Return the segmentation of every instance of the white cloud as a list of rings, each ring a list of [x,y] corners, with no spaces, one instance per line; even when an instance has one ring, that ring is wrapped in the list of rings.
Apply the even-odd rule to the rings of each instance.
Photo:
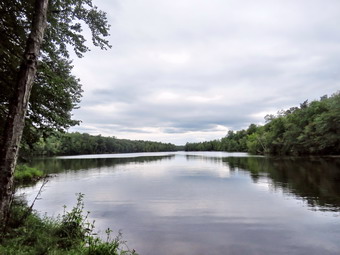
[[[111,26],[111,39],[112,49],[105,52],[95,49],[82,59],[75,59],[75,74],[80,77],[85,91],[81,108],[74,112],[76,118],[82,119],[82,125],[71,130],[86,130],[93,134],[113,135],[122,138],[157,140],[182,144],[188,141],[222,138],[229,128],[234,129],[244,128],[253,122],[263,122],[264,114],[297,105],[307,99],[311,100],[316,99],[325,94],[330,94],[339,89],[340,36],[337,25],[340,21],[340,2],[335,0],[324,1],[320,0],[259,0],[255,1],[245,0],[176,0],[172,1],[156,0],[96,1],[99,8],[107,11]],[[220,131],[215,127],[223,127]]]

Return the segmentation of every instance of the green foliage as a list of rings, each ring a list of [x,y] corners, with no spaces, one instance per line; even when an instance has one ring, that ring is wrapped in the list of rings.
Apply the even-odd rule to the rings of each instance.
[[[17,165],[14,174],[14,181],[17,183],[23,184],[31,182],[39,179],[43,177],[44,175],[43,171],[40,170],[36,168],[29,167],[26,165]]]
[[[249,138],[253,133],[257,131],[259,127],[258,128],[255,124],[251,124],[247,130],[242,130],[234,132],[235,131],[229,131],[227,135],[223,138],[219,140],[215,140],[211,141],[196,143],[187,143],[184,149],[187,151],[217,151],[240,152],[244,152],[248,151],[247,143],[249,142]]]
[[[36,143],[30,153],[38,155],[66,155],[89,154],[114,153],[148,152],[170,151],[174,151],[178,150],[178,147],[172,144],[168,143],[145,141],[138,140],[136,141],[124,139],[118,139],[114,137],[93,136],[85,133],[81,134],[81,133],[76,132],[74,133],[56,133],[45,140],[41,139],[38,143]]]
[[[75,207],[69,212],[64,211],[62,218],[59,225],[56,230],[55,235],[59,238],[58,242],[58,246],[67,249],[80,245],[88,234],[90,233],[91,229],[87,228],[86,224],[87,215],[83,216],[84,203],[83,202],[83,194],[78,194],[77,203]],[[64,210],[67,208],[64,206]]]
[[[17,200],[12,204],[11,213],[6,232],[0,237],[0,254],[12,255],[23,254],[47,254],[60,255],[64,254],[81,255],[100,255],[137,254],[134,250],[130,251],[127,247],[124,241],[121,240],[121,233],[114,239],[111,238],[111,229],[106,230],[107,237],[105,241],[96,236],[94,229],[94,224],[87,221],[88,214],[83,213],[84,207],[83,198],[84,194],[78,194],[77,203],[70,212],[65,211],[63,215],[55,219],[46,217],[41,218],[34,212],[26,213],[30,210],[24,201]]]
[[[56,223],[46,218],[40,219],[37,215],[32,213],[27,215],[28,208],[21,200],[20,202],[16,201],[12,206],[10,213],[10,219],[8,224],[6,233],[2,237],[0,243],[0,254],[12,255],[19,254],[51,254],[50,251],[54,250],[55,242],[53,235]]]
[[[48,24],[44,38],[37,73],[31,95],[29,107],[27,114],[25,129],[23,135],[22,147],[29,149],[42,137],[48,137],[56,130],[64,130],[80,122],[72,119],[71,110],[75,108],[80,101],[82,91],[80,81],[70,73],[73,67],[69,58],[68,49],[73,48],[74,52],[80,57],[89,50],[82,32],[84,25],[87,26],[92,36],[92,44],[106,50],[110,46],[104,38],[108,36],[109,26],[107,22],[106,14],[93,5],[91,0],[59,0],[57,1],[49,1],[48,15],[47,20]],[[34,14],[34,1],[2,0],[0,4],[0,31],[1,35],[0,46],[0,121],[0,135],[3,132],[10,103],[12,99],[15,85],[17,81],[17,75],[28,36]]]
[[[290,155],[340,155],[340,92],[334,94],[330,97],[324,96],[318,101],[314,101],[309,104],[307,100],[298,107],[293,107],[285,111],[281,111],[276,115],[268,115],[265,118],[267,123],[263,126],[258,126],[251,124],[247,130],[233,131],[229,131],[226,137],[219,140],[208,142],[187,144],[184,150],[213,150],[249,152],[255,154]],[[214,147],[209,145],[214,142]]]

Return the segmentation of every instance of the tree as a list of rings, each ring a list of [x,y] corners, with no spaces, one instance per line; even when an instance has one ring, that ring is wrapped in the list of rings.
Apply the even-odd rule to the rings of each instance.
[[[72,120],[70,112],[79,102],[81,94],[81,88],[78,79],[71,75],[72,67],[68,52],[67,45],[71,46],[80,58],[89,49],[85,44],[85,39],[82,33],[82,22],[87,24],[92,34],[92,41],[94,45],[104,49],[110,46],[107,40],[103,39],[108,33],[109,27],[107,23],[106,14],[93,6],[91,0],[56,0],[48,3],[48,0],[30,0],[26,1],[12,0],[2,0],[0,4],[0,24],[2,37],[0,43],[1,62],[0,67],[1,74],[0,111],[0,131],[3,135],[0,139],[1,148],[0,157],[0,222],[4,223],[12,197],[13,175],[25,121],[26,127],[24,134],[24,139],[29,145],[39,139],[40,135],[45,135],[55,129],[62,130],[77,123],[77,121]]]
[[[41,0],[36,2],[34,19],[33,19],[31,32],[27,41],[23,60],[19,71],[19,75],[13,100],[9,106],[9,111],[6,125],[4,129],[4,133],[0,158],[0,221],[4,224],[12,199],[13,179],[13,175],[16,164],[19,146],[21,139],[24,126],[25,116],[28,107],[28,103],[32,87],[36,73],[36,68],[40,50],[40,48],[46,26],[46,20],[48,4],[48,0]]]

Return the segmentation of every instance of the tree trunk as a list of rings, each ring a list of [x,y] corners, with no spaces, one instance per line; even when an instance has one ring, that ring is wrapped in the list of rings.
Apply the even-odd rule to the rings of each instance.
[[[16,85],[14,97],[11,102],[6,124],[3,136],[3,140],[0,153],[0,230],[5,226],[13,196],[13,176],[18,154],[19,147],[25,122],[25,117],[28,105],[30,94],[36,74],[36,69],[40,50],[47,22],[47,18],[48,0],[35,0],[35,13],[33,18],[31,32],[26,43],[26,47],[19,73],[18,80]]]

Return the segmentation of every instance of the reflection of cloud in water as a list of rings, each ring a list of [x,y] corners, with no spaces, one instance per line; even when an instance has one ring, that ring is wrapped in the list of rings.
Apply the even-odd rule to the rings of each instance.
[[[85,210],[91,211],[90,220],[96,220],[96,227],[103,230],[109,227],[115,231],[121,228],[130,245],[142,254],[158,254],[173,255],[175,250],[170,248],[177,243],[176,251],[180,254],[225,254],[226,250],[237,254],[251,254],[254,249],[261,254],[286,254],[289,250],[292,254],[302,250],[310,254],[336,254],[335,250],[339,250],[340,226],[338,220],[328,214],[322,214],[308,210],[295,196],[304,191],[299,181],[306,183],[304,179],[299,178],[308,172],[289,163],[282,168],[277,163],[263,158],[231,158],[207,157],[207,153],[191,155],[180,153],[175,157],[163,157],[132,159],[88,159],[91,167],[84,169],[85,161],[76,160],[74,170],[60,173],[51,179],[42,195],[42,200],[37,201],[36,208],[40,211],[47,211],[51,214],[62,211],[62,205],[67,204],[69,208],[75,204],[74,193],[79,192],[85,193]],[[24,189],[32,199],[39,187]],[[294,169],[293,174],[288,170]],[[298,190],[291,189],[292,185]]]
[[[266,178],[262,178],[255,181],[257,182],[254,182],[255,186],[256,187],[260,189],[261,190],[269,191],[273,191],[273,186],[271,182]]]

